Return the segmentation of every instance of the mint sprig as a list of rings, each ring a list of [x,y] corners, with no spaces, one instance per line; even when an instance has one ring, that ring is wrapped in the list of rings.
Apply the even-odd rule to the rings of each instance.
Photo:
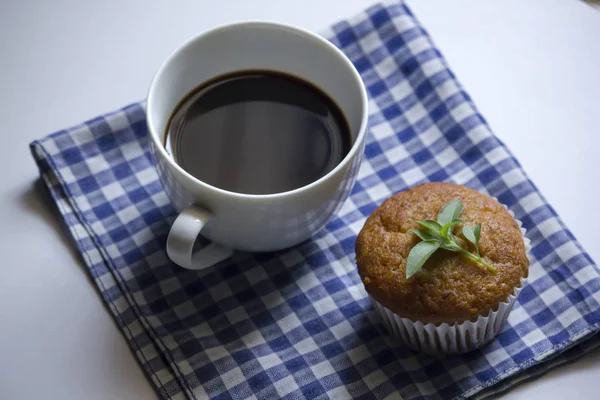
[[[420,220],[416,221],[423,228],[410,231],[423,240],[413,247],[410,252],[407,260],[406,269],[406,279],[408,279],[418,272],[433,253],[441,248],[447,250],[457,252],[466,259],[470,260],[492,272],[496,272],[496,268],[481,257],[478,244],[480,239],[481,227],[480,223],[474,226],[464,225],[462,231],[463,235],[469,242],[473,243],[476,252],[473,253],[462,247],[456,241],[453,232],[455,226],[463,222],[459,217],[464,208],[462,203],[457,199],[451,201],[445,205],[439,213],[436,221],[432,220]]]

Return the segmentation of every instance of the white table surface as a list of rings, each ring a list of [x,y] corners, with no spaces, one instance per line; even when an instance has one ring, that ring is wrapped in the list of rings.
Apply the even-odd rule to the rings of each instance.
[[[147,86],[157,66],[176,46],[195,34],[217,24],[246,19],[273,19],[317,30],[369,6],[372,0],[282,0],[154,1],[3,0],[0,9],[0,255],[0,399],[146,399],[156,397],[111,318],[59,224],[49,202],[34,185],[38,173],[28,151],[29,141],[145,97]],[[527,172],[595,260],[600,261],[598,200],[600,85],[600,13],[575,0],[514,0],[499,2],[488,0],[415,0],[408,2],[446,56],[449,63],[499,137],[511,148]],[[575,392],[582,399],[599,398],[600,350],[518,387],[505,396],[511,399],[563,399]]]

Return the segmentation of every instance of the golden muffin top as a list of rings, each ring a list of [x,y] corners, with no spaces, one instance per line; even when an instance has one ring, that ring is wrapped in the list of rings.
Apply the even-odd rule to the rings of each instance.
[[[486,315],[509,297],[520,284],[520,279],[527,276],[529,263],[521,230],[515,220],[504,207],[495,200],[469,188],[455,184],[434,182],[420,185],[396,194],[388,199],[369,216],[356,241],[356,258],[358,269],[366,290],[374,299],[400,316],[425,323],[450,323],[474,320],[480,315]],[[465,239],[462,232],[463,225],[474,225],[481,222],[479,250],[481,257],[496,268],[495,274],[456,252],[439,249],[427,260],[421,269],[407,280],[406,273],[407,258],[412,248],[422,240],[410,230],[421,228],[416,221],[421,220],[435,220],[442,207],[453,200],[459,200],[465,206],[459,218],[465,221],[455,226],[453,232],[457,243],[465,249],[474,250],[474,245]]]

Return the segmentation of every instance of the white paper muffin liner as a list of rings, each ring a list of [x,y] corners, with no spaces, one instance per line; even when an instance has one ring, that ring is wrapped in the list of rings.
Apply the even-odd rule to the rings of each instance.
[[[499,304],[497,310],[491,310],[487,316],[480,315],[475,321],[466,321],[459,323],[444,323],[438,324],[421,322],[402,317],[384,306],[372,297],[370,297],[375,309],[381,317],[388,332],[393,336],[401,340],[405,346],[413,350],[430,354],[457,353],[466,353],[474,350],[484,345],[490,341],[501,331],[513,305],[519,293],[525,284],[527,277],[521,279],[520,286],[516,288],[506,301]],[[526,232],[520,220],[516,220],[522,232],[525,245],[526,254],[531,264],[530,253],[531,247],[530,240],[525,236]],[[514,213],[507,209],[510,214],[514,217]]]

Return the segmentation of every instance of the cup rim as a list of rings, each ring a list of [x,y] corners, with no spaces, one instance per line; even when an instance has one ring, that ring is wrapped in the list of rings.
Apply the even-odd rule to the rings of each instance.
[[[355,66],[341,50],[323,37],[306,29],[292,25],[276,22],[275,21],[247,21],[223,24],[202,32],[188,40],[177,48],[165,59],[157,70],[152,79],[148,90],[146,106],[146,116],[149,135],[159,153],[182,175],[197,185],[220,194],[241,199],[254,199],[269,200],[281,198],[307,191],[321,184],[329,179],[348,164],[362,148],[361,144],[367,133],[368,111],[368,98],[365,86]],[[318,179],[306,185],[288,191],[268,194],[251,194],[229,191],[207,183],[192,175],[175,162],[163,145],[160,136],[152,133],[151,114],[147,111],[152,108],[154,94],[158,81],[171,61],[190,47],[197,41],[224,30],[243,26],[265,26],[292,31],[300,34],[318,44],[322,45],[339,56],[348,68],[359,88],[360,96],[362,117],[358,133],[348,153],[332,170]]]

